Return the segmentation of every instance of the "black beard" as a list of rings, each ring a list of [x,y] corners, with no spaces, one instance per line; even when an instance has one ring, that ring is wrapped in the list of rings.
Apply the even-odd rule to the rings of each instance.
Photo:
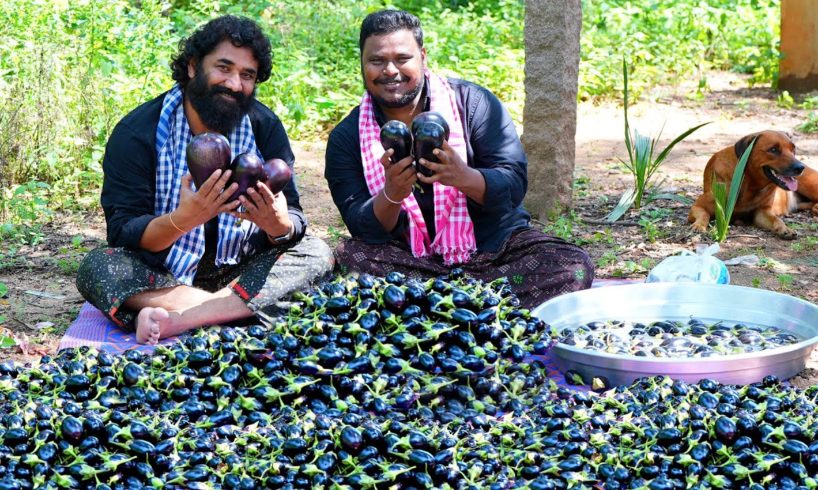
[[[423,77],[416,87],[402,96],[398,99],[393,101],[391,100],[386,100],[370,92],[370,95],[375,102],[382,108],[398,108],[407,106],[413,102],[422,90],[425,82]],[[377,83],[384,83],[388,81],[379,79],[374,82]]]
[[[207,128],[227,136],[248,112],[254,97],[255,88],[252,95],[248,96],[243,93],[233,91],[221,86],[209,86],[207,78],[198,66],[196,76],[188,82],[185,93],[201,121]],[[220,95],[225,93],[228,97]]]

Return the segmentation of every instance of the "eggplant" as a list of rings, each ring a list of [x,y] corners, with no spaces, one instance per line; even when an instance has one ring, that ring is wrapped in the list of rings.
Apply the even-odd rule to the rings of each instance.
[[[270,189],[273,194],[276,194],[280,192],[285,188],[292,178],[292,170],[283,159],[273,158],[265,162],[263,166],[264,182],[266,186]]]
[[[261,179],[265,177],[264,167],[264,163],[255,152],[245,152],[236,156],[231,163],[229,167],[232,173],[228,182],[227,187],[233,183],[237,183],[238,187],[228,200],[231,201],[246,193],[247,189],[255,186]]]
[[[421,158],[430,162],[439,163],[440,161],[432,152],[437,148],[441,148],[445,138],[445,130],[440,124],[430,121],[426,121],[417,125],[413,124],[413,136],[414,140],[413,147],[417,171],[426,176],[430,176],[434,173],[427,167],[419,162]]]
[[[217,170],[225,170],[229,167],[231,160],[231,152],[228,140],[222,135],[218,133],[208,132],[197,134],[188,144],[186,150],[187,165],[197,189]]]
[[[420,114],[413,119],[412,124],[412,132],[414,133],[416,127],[427,122],[432,122],[441,126],[444,131],[444,139],[448,141],[450,133],[448,123],[440,113],[433,111],[428,111]],[[453,270],[452,278],[456,278],[463,273],[461,268],[460,270]]]
[[[361,432],[354,427],[346,426],[341,431],[340,438],[341,446],[347,451],[356,452],[363,446],[363,438]]]
[[[398,120],[390,120],[381,127],[380,134],[380,140],[385,151],[391,149],[395,150],[393,154],[390,158],[393,164],[411,155],[412,149],[412,135],[406,124]]]
[[[84,432],[82,422],[78,419],[70,415],[68,415],[62,420],[60,428],[63,439],[72,444],[78,444],[82,439]]]

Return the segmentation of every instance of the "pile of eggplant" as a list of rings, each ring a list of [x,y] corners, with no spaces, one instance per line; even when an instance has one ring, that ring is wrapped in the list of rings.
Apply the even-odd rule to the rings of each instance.
[[[65,350],[31,365],[0,363],[0,489],[57,488],[133,489],[146,488],[185,489],[417,489],[598,488],[621,489],[726,488],[817,488],[818,467],[818,386],[801,391],[771,377],[753,386],[721,385],[707,379],[693,385],[665,378],[649,378],[601,393],[578,391],[556,384],[538,357],[547,352],[555,332],[520,306],[505,278],[484,284],[455,270],[448,276],[422,281],[391,272],[386,277],[340,276],[296,297],[292,307],[273,324],[203,329],[173,345],[157,347],[152,355],[131,351],[118,356],[88,348]]]

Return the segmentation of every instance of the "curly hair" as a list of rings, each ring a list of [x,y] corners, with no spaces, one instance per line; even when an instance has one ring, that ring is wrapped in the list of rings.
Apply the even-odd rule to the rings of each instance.
[[[198,66],[202,58],[214,50],[218,44],[225,40],[230,40],[235,47],[249,47],[258,62],[257,83],[261,83],[270,78],[272,61],[271,43],[258,24],[248,18],[229,15],[225,15],[212,20],[201,26],[187,38],[180,41],[178,55],[171,61],[172,78],[184,88],[190,80],[188,73],[188,66],[191,59]]]
[[[414,37],[419,47],[423,48],[423,33],[419,19],[414,15],[406,11],[391,9],[386,9],[371,13],[363,20],[360,31],[359,40],[359,48],[361,53],[363,53],[363,47],[367,38],[374,36],[384,35],[405,29],[412,31]]]

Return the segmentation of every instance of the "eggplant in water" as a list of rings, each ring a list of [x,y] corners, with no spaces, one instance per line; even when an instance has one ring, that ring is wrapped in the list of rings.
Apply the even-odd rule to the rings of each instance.
[[[389,120],[381,129],[380,136],[380,140],[385,150],[393,149],[394,153],[391,157],[391,161],[395,163],[411,155],[412,147],[412,136],[406,124],[398,120]]]
[[[230,166],[231,156],[231,152],[228,140],[222,135],[218,133],[208,132],[198,134],[187,144],[186,153],[187,165],[197,188],[201,187],[205,180],[211,176],[213,172],[219,169],[225,170]]]

